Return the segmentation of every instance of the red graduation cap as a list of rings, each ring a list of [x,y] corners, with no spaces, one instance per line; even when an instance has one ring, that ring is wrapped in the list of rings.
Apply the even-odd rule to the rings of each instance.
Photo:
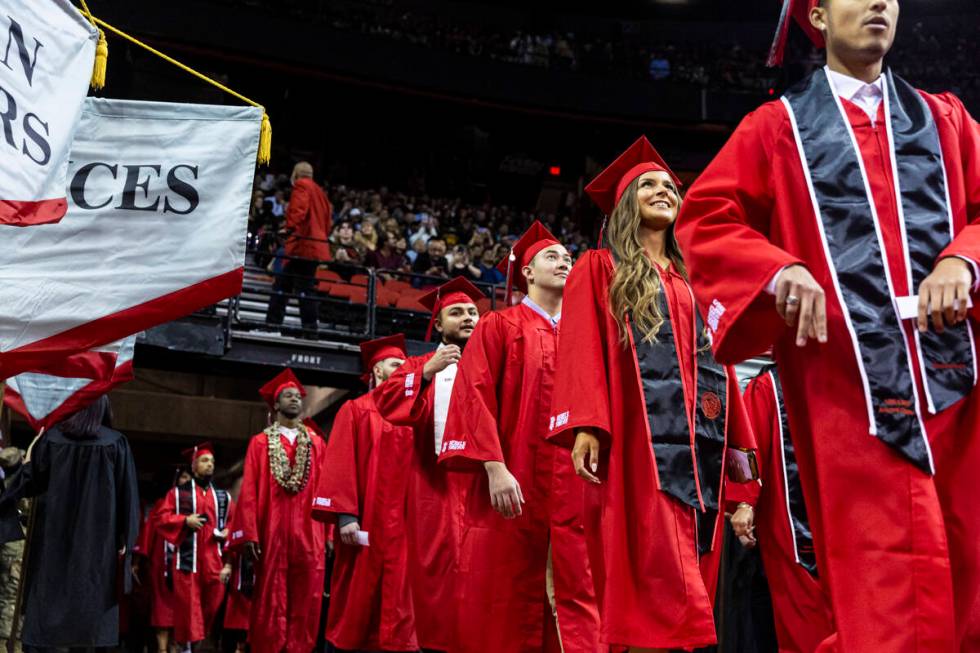
[[[181,452],[183,457],[185,457],[190,465],[193,465],[197,458],[203,455],[208,454],[214,455],[212,444],[209,442],[204,442]]]
[[[506,276],[506,305],[510,306],[510,294],[512,286],[516,286],[520,291],[526,294],[528,291],[527,282],[521,271],[539,252],[548,247],[561,243],[540,221],[535,220],[520,238],[514,243],[508,256],[497,265],[497,269]]]
[[[683,185],[645,136],[641,136],[611,164],[597,176],[584,189],[606,216],[610,215],[618,203],[629,184],[645,172],[662,171],[668,174],[678,188]]]
[[[283,391],[291,387],[297,389],[303,398],[307,394],[305,389],[291,369],[286,368],[259,389],[259,394],[268,406],[273,409],[278,398]]]
[[[391,358],[406,359],[405,335],[401,334],[393,335],[360,343],[362,362],[365,373],[362,378],[366,383],[370,384],[373,367],[379,362]]]
[[[794,19],[815,46],[821,48],[825,46],[824,38],[821,32],[812,26],[809,19],[810,10],[819,4],[819,0],[783,0],[782,7],[777,27],[767,60],[767,66],[774,67],[782,64],[788,35],[790,18]]]
[[[435,321],[442,309],[455,304],[474,304],[486,296],[479,289],[464,277],[458,276],[421,296],[417,301],[430,310],[432,314],[426,335],[426,341],[430,339]]]

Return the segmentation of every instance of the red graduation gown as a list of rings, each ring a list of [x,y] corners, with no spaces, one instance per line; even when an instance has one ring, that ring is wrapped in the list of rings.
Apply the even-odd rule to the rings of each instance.
[[[692,283],[703,308],[715,304],[718,320],[713,342],[718,360],[731,363],[761,352],[774,342],[816,547],[818,567],[835,615],[841,651],[858,652],[980,650],[980,521],[974,503],[980,492],[980,438],[965,436],[980,433],[980,396],[975,388],[970,396],[935,416],[922,409],[937,471],[934,478],[916,468],[883,443],[869,435],[866,405],[849,333],[833,286],[788,114],[782,102],[770,102],[746,117],[720,153],[687,193],[676,232],[691,270]],[[942,256],[957,254],[980,261],[980,129],[954,96],[922,94],[937,124],[947,176],[956,237]],[[909,294],[901,238],[882,110],[875,128],[861,109],[844,100],[844,104],[864,161],[885,245],[885,256],[898,294]],[[773,298],[763,290],[782,266],[802,261],[827,292],[828,344],[795,347],[794,336],[776,314]],[[913,340],[913,369],[920,370]],[[914,375],[922,397],[921,376]]]
[[[552,414],[554,424],[551,437],[568,446],[573,442],[576,429],[591,428],[598,434],[603,450],[599,464],[600,486],[587,485],[586,535],[602,620],[601,637],[603,644],[659,648],[694,648],[716,642],[711,604],[698,565],[694,510],[660,491],[635,348],[620,344],[618,327],[609,310],[608,290],[614,267],[609,251],[589,251],[575,264],[565,289]],[[695,391],[693,356],[693,300],[684,279],[672,271],[660,274],[677,340],[688,415],[693,415]],[[740,446],[754,446],[733,370],[728,369],[727,438]],[[722,479],[703,479],[701,483],[718,482]]]
[[[214,493],[212,489],[195,484],[197,513],[206,516],[208,521],[197,533],[196,560],[196,571],[185,571],[178,568],[181,544],[194,533],[185,524],[186,515],[177,513],[177,488],[171,489],[162,499],[153,517],[159,536],[176,547],[171,560],[171,572],[173,579],[173,616],[174,638],[179,643],[196,642],[204,639],[210,631],[225,594],[225,586],[220,579],[220,573],[223,567],[223,542],[215,537],[214,531],[218,523]],[[229,496],[228,521],[234,514],[233,502]]]
[[[324,588],[326,540],[324,523],[311,519],[312,504],[324,460],[325,442],[311,431],[310,470],[308,483],[296,494],[287,493],[273,478],[269,464],[268,437],[264,432],[251,437],[246,455],[242,486],[238,504],[240,517],[231,536],[231,545],[237,548],[247,542],[259,542],[262,553],[256,565],[256,577],[249,634],[249,642],[254,653],[308,653],[316,643]],[[294,462],[296,447],[280,435],[290,461]]]
[[[786,497],[787,492],[782,460],[781,419],[770,374],[763,374],[750,381],[744,396],[758,445],[758,461],[763,484],[755,505],[755,531],[771,593],[776,630],[780,653],[809,653],[818,649],[821,643],[834,635],[833,614],[820,582],[798,563],[794,551],[794,539]]]
[[[596,653],[598,646],[599,621],[591,573],[588,568],[582,513],[585,486],[575,475],[568,451],[546,441],[557,353],[557,331],[545,318],[523,304],[483,316],[466,347],[454,387],[440,462],[470,468],[466,507],[462,515],[459,576],[463,581],[453,605],[461,634],[458,651],[493,651],[515,653],[562,650],[566,653]],[[491,506],[483,461],[503,461],[520,484],[526,503],[520,518],[504,520]],[[550,545],[560,646],[555,636],[555,621],[545,589]]]
[[[374,391],[345,403],[338,412],[329,438],[319,487],[313,509],[314,519],[335,520],[337,513],[357,515],[360,530],[368,532],[369,547],[347,545],[336,537],[334,566],[331,578],[331,598],[326,627],[326,639],[336,647],[346,650],[418,651],[409,573],[406,528],[406,494],[409,472],[406,462],[411,456],[412,433],[410,428],[393,426],[382,418],[374,402]]]
[[[455,569],[458,546],[458,512],[461,505],[459,474],[438,466],[434,446],[434,384],[422,380],[423,365],[434,355],[429,353],[421,356],[410,357],[388,380],[377,388],[374,394],[376,404],[383,417],[395,425],[413,427],[412,457],[407,463],[409,475],[407,493],[408,553],[418,642],[421,648],[450,651],[454,636],[454,624],[445,616],[445,607],[455,600]]]
[[[232,564],[232,574],[228,584],[227,597],[223,626],[224,630],[231,630],[248,631],[251,608],[251,598],[244,593],[241,588],[242,578],[242,551],[228,551],[228,561]]]
[[[174,624],[173,611],[173,589],[167,585],[166,575],[165,548],[167,543],[157,530],[157,513],[161,508],[165,498],[161,498],[154,504],[142,526],[134,552],[148,560],[148,570],[142,579],[144,584],[149,584],[150,594],[150,625],[155,628],[172,628]]]

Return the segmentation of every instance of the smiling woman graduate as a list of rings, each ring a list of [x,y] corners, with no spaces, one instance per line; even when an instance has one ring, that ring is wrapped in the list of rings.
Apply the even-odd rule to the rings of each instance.
[[[551,439],[572,448],[577,473],[591,483],[588,500],[601,507],[587,516],[586,534],[602,620],[601,639],[604,644],[628,646],[637,651],[706,646],[716,641],[711,602],[699,569],[699,556],[711,552],[717,540],[723,463],[728,438],[739,447],[755,448],[733,370],[715,363],[687,278],[687,272],[672,230],[680,206],[679,181],[646,139],[641,137],[585,189],[609,218],[604,248],[587,252],[572,271],[565,289],[554,398],[549,422]]]

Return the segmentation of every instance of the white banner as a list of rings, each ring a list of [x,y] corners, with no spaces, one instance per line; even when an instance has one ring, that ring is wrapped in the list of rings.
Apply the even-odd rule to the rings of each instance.
[[[0,224],[27,225],[55,222],[64,216],[67,206],[65,197],[66,177],[70,149],[92,73],[97,35],[95,28],[66,0],[4,0],[0,16],[0,158]]]
[[[53,371],[65,358],[182,316],[241,291],[248,214],[262,111],[257,108],[87,99],[73,147],[69,172],[69,212],[59,223],[22,227],[0,226],[0,379],[26,371]]]
[[[116,386],[134,378],[133,361],[136,334],[99,349],[100,358],[111,357],[108,374],[102,375],[101,370],[92,370],[85,376],[59,376],[36,373],[24,373],[8,379],[3,402],[25,417],[34,429],[49,428],[90,403]],[[83,359],[89,357],[87,352],[69,358]]]

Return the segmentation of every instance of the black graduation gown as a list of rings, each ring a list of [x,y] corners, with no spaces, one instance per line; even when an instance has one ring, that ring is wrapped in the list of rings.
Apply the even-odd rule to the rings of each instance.
[[[9,514],[16,501],[23,497],[38,497],[32,508],[36,514],[29,555],[25,590],[23,644],[39,647],[74,646],[116,646],[119,639],[119,592],[130,588],[130,573],[119,574],[120,569],[130,569],[129,559],[138,531],[140,521],[136,472],[127,440],[121,433],[102,427],[95,437],[87,439],[68,438],[56,428],[49,431],[35,444],[30,460],[11,480],[0,501],[0,512]],[[120,561],[118,551],[126,545],[126,560]]]

